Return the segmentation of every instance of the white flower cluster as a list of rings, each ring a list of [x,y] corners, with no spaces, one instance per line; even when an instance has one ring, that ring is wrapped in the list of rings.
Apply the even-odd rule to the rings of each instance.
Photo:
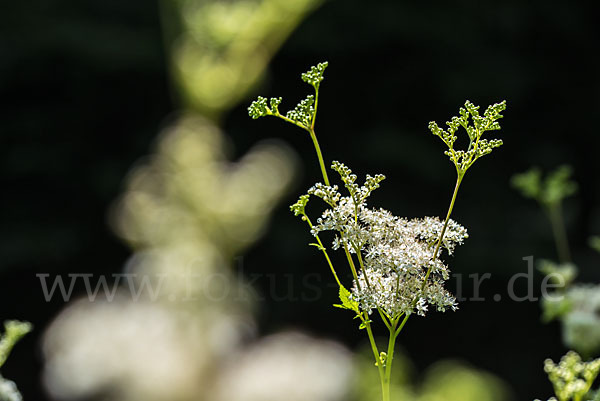
[[[562,307],[567,307],[568,313],[561,317],[563,323],[562,330],[563,342],[572,349],[576,350],[582,354],[593,355],[600,349],[600,318],[598,314],[600,310],[600,285],[577,284],[570,287],[560,303]]]
[[[359,187],[354,184],[355,176],[344,166],[337,163],[338,170],[350,193],[347,197],[341,196],[335,186],[331,187],[319,184],[308,190],[310,194],[321,198],[332,207],[327,209],[312,230],[313,235],[318,235],[321,231],[331,230],[337,233],[333,243],[333,249],[345,248],[352,253],[364,255],[364,268],[359,272],[352,289],[352,298],[359,303],[360,309],[370,312],[378,307],[391,317],[415,312],[424,316],[430,304],[435,306],[437,310],[456,309],[456,300],[442,285],[450,277],[448,268],[439,257],[440,251],[434,256],[436,245],[443,228],[443,222],[436,217],[409,220],[394,216],[388,210],[368,208],[365,201],[371,191],[377,187],[382,178],[367,180],[364,187]],[[451,255],[457,244],[461,244],[468,236],[466,229],[453,220],[449,220],[441,245]],[[426,273],[431,269],[431,273],[425,283]]]
[[[17,389],[15,383],[9,380],[5,379],[0,375],[0,400],[5,401],[21,401],[23,400],[21,395]]]

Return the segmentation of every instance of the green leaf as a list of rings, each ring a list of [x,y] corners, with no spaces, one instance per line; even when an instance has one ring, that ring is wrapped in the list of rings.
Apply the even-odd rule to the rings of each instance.
[[[561,298],[553,296],[551,297],[541,297],[542,319],[543,322],[547,323],[555,319],[561,318],[568,314],[572,311],[573,307],[573,302],[564,296]]]
[[[325,249],[324,247],[317,243],[309,243],[309,246],[313,246],[317,248],[321,251],[324,251]]]
[[[542,179],[542,173],[540,169],[536,167],[522,173],[514,175],[511,180],[512,185],[521,192],[523,196],[534,199],[544,206],[551,207],[558,206],[566,198],[577,192],[577,183],[571,179],[572,169],[569,165],[562,165],[546,175],[545,179]]]
[[[339,291],[339,297],[342,304],[335,304],[332,306],[340,308],[355,311],[358,315],[359,311],[359,306],[358,302],[351,299],[351,294],[344,286],[340,286]]]
[[[541,170],[536,167],[530,169],[525,172],[516,174],[511,177],[511,185],[520,192],[525,198],[539,199],[542,189]]]
[[[367,324],[371,323],[373,321],[369,320],[366,320],[368,321],[362,321],[360,325],[359,326],[359,330],[365,329],[367,328]]]
[[[550,276],[549,281],[554,284],[560,284],[564,288],[568,287],[575,279],[578,273],[578,268],[573,263],[556,263],[552,261],[544,259],[540,259],[537,263],[537,267],[540,272],[546,276]]]

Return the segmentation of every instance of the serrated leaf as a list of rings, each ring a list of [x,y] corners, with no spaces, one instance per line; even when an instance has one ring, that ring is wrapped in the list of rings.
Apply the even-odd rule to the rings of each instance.
[[[340,308],[351,310],[359,314],[358,302],[351,299],[351,294],[344,286],[340,286],[339,291],[339,297],[342,304],[335,304],[332,306]]]

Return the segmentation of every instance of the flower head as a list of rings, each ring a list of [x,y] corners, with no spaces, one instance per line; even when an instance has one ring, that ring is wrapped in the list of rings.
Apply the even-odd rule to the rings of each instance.
[[[364,312],[379,308],[390,316],[414,313],[425,315],[429,305],[433,305],[437,310],[456,309],[456,300],[442,285],[449,277],[449,269],[440,258],[440,252],[436,250],[444,224],[438,217],[429,217],[410,220],[398,217],[384,209],[368,208],[366,199],[384,177],[380,174],[374,177],[368,176],[363,187],[356,184],[357,177],[343,164],[335,162],[332,167],[338,172],[350,196],[342,196],[338,191],[338,187],[317,184],[307,192],[322,199],[329,205],[312,229],[312,233],[316,236],[323,231],[334,231],[333,249],[343,248],[354,254],[360,254],[361,269],[353,283],[352,296]],[[452,254],[457,244],[461,244],[468,236],[466,229],[450,218],[439,247]]]

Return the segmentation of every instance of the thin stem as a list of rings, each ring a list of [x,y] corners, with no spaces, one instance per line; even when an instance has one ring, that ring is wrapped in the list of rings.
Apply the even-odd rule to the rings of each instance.
[[[364,278],[368,288],[370,289],[371,287],[370,283],[367,276],[365,267],[361,254],[360,249],[357,248],[359,247],[354,247],[355,252],[357,255],[357,256],[361,270],[362,270]]]
[[[338,286],[342,287],[342,285],[336,273],[330,258],[318,235],[319,234],[315,234],[315,237],[318,243],[320,249],[323,253],[331,270],[338,285]],[[313,226],[310,220],[306,214],[302,215],[306,220],[312,232]]]
[[[311,123],[310,129],[314,131],[314,129],[316,121],[317,112],[318,108],[319,92],[319,85],[318,85],[316,86],[315,87],[315,94],[314,111]]]
[[[330,184],[325,166],[324,161],[322,154],[316,135],[314,128],[310,127],[308,130],[314,145],[318,158],[322,174],[324,181],[327,186],[330,186]]]
[[[357,285],[358,290],[360,290],[360,283],[359,283],[356,269],[351,255],[348,250],[347,246],[344,243],[344,250],[351,269],[353,276],[354,279]]]
[[[395,333],[396,336],[398,336],[400,332],[401,332],[407,321],[410,315],[408,314],[407,314],[400,325]],[[398,316],[401,317],[401,316],[402,315]]]
[[[398,321],[397,319],[393,319],[391,325],[389,333],[389,337],[385,368],[385,373],[384,378],[382,383],[383,397],[383,401],[390,401],[390,390],[391,376],[392,366],[396,340],[397,336],[396,332],[396,328]]]
[[[377,365],[381,383],[382,385],[382,389],[383,391],[384,379],[384,368],[381,363],[380,354],[375,341],[370,324],[368,317],[368,314],[364,313],[360,315],[362,320],[365,324],[371,346]],[[362,317],[366,314],[366,318]]]
[[[570,262],[571,258],[569,249],[568,240],[562,215],[560,203],[554,203],[547,206],[547,210],[551,223],[558,255],[560,262],[565,263]]]
[[[437,242],[432,259],[433,261],[437,258],[440,247],[447,228],[448,223],[456,200],[458,191],[464,175],[459,173],[457,179],[452,198],[450,203],[445,221],[440,235]],[[430,266],[427,272],[422,285],[422,291],[425,287],[428,279],[432,270],[432,266]]]
[[[313,142],[318,158],[319,163],[324,181],[326,185],[330,185],[322,154],[316,135],[314,128],[314,124],[316,120],[316,103],[315,106],[315,114],[313,115],[313,119],[310,126],[306,126],[283,115],[277,112],[273,112],[272,110],[268,109],[268,114],[280,118],[285,121],[291,124],[308,131]]]
[[[308,128],[304,125],[287,117],[286,116],[279,113],[275,113],[271,111],[268,109],[270,115],[277,117],[291,124],[308,131]]]
[[[383,322],[390,331],[391,329],[391,327],[389,322],[388,321],[388,320],[384,314],[384,313],[378,306],[377,311],[378,311],[381,318]]]
[[[319,93],[319,85],[315,86],[315,96],[314,111],[311,122],[310,127],[306,127],[310,135],[314,145],[318,158],[321,170],[325,184],[329,186],[330,185],[322,154],[320,148],[320,146],[316,137],[315,128],[318,107]]]
[[[394,350],[396,339],[406,324],[411,314],[406,314],[399,327],[397,328],[398,321],[401,315],[394,319],[390,323],[390,333],[385,371],[385,375],[382,382],[382,387],[383,401],[390,401],[390,384]],[[464,174],[459,173],[457,179],[453,194],[442,230],[438,239],[434,252],[432,260],[436,260],[451,215]],[[423,291],[425,287],[432,270],[431,265],[427,272],[422,285],[421,291]],[[412,303],[416,305],[416,298]]]

